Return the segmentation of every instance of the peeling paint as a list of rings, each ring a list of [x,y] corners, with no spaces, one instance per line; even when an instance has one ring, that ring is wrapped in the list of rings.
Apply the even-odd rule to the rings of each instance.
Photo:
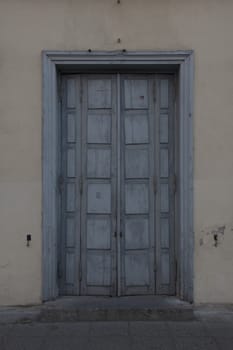
[[[200,238],[199,243],[200,246],[206,245],[210,245],[216,248],[220,245],[221,245],[223,241],[226,228],[226,226],[224,225],[217,225],[204,229],[201,230],[203,238]]]

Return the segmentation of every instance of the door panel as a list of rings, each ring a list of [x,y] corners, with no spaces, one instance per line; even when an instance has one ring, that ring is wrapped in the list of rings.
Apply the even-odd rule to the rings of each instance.
[[[139,111],[137,110],[133,111],[129,111],[125,110],[124,126],[125,140],[125,144],[141,144],[148,143],[149,141],[149,135],[148,116],[144,111]]]
[[[126,182],[125,185],[125,214],[144,214],[148,213],[149,207],[148,184],[146,183],[138,183],[134,182],[130,181],[132,182]]]
[[[87,101],[88,109],[111,109],[112,107],[112,83],[111,79],[107,78],[103,79],[103,77],[97,78],[87,78]]]
[[[61,206],[59,271],[59,285],[61,294],[88,295],[117,295],[144,294],[175,294],[175,239],[174,228],[175,224],[174,143],[173,77],[163,75],[121,75],[109,74],[97,75],[72,75],[63,77],[63,107],[61,131],[62,149],[61,166],[62,180],[60,185],[61,197]]]
[[[154,256],[153,252],[154,246],[154,207],[153,200],[154,194],[151,187],[154,163],[150,161],[150,154],[153,148],[153,139],[149,132],[151,125],[152,119],[150,118],[153,106],[152,102],[151,93],[153,81],[149,76],[122,76],[121,81],[121,92],[122,104],[121,116],[123,128],[122,132],[121,151],[121,160],[122,174],[121,178],[122,206],[121,210],[122,224],[121,259],[122,277],[121,294],[144,294],[153,293],[155,284],[153,267],[155,262],[153,262]]]
[[[87,221],[87,249],[111,249],[111,234],[110,236],[111,228],[111,221],[109,216],[93,217],[90,216]]]
[[[61,172],[59,177],[58,186],[60,194],[60,212],[61,212],[59,224],[60,227],[58,243],[58,249],[59,253],[58,258],[58,275],[59,293],[62,295],[77,295],[79,292],[79,271],[80,253],[79,245],[80,237],[80,231],[78,228],[80,225],[80,200],[78,182],[80,175],[81,150],[80,137],[81,134],[80,129],[81,125],[80,112],[80,104],[79,93],[81,85],[79,76],[71,76],[63,77],[62,84],[63,95],[62,102],[62,116],[60,132],[61,142],[61,158],[60,162]]]
[[[149,167],[148,150],[141,147],[132,147],[134,148],[127,147],[125,151],[125,175],[127,179],[140,178],[148,178],[149,174]]]
[[[110,178],[111,176],[111,151],[109,148],[105,149],[101,148],[102,149],[90,148],[89,148],[87,152],[87,174],[88,178]]]
[[[112,295],[116,295],[116,241],[114,233],[116,229],[116,138],[116,78],[110,75],[100,76],[82,76],[83,99],[82,97],[82,168],[83,190],[81,205],[82,210],[81,223],[81,251],[82,268],[81,295],[96,295],[101,294]]]
[[[141,79],[133,78],[133,77],[129,79],[124,79],[123,87],[124,91],[124,109],[147,109],[148,107],[148,81],[149,80],[140,78]]]
[[[128,217],[125,221],[125,250],[144,249],[148,249],[149,247],[149,221],[147,217]]]
[[[94,112],[95,111],[89,111],[87,117],[88,121],[87,130],[87,138],[88,144],[110,144],[111,142],[111,113],[105,110],[100,113],[98,111]]]
[[[157,98],[156,109],[156,120],[155,135],[156,129],[160,131],[157,139],[155,151],[158,155],[159,160],[156,174],[158,181],[158,189],[156,199],[156,264],[157,268],[156,289],[156,294],[165,294],[169,295],[175,293],[175,207],[175,185],[174,180],[175,168],[174,157],[175,151],[174,132],[175,128],[174,111],[173,103],[174,99],[173,82],[171,77],[161,77],[156,80],[156,94]]]

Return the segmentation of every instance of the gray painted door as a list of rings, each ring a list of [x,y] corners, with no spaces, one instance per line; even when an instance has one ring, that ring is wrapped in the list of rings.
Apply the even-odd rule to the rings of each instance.
[[[72,75],[63,77],[62,120],[60,133],[62,148],[60,186],[61,197],[60,204],[61,212],[58,275],[61,295],[92,295],[175,294],[174,235],[175,219],[174,210],[175,195],[174,180],[174,143],[173,80],[171,76],[102,74],[103,75]]]

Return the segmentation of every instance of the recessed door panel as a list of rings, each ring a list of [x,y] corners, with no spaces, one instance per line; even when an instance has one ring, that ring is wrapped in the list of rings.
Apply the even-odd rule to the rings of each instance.
[[[87,152],[87,176],[90,178],[110,178],[111,176],[111,149],[95,148],[89,148]]]
[[[90,110],[88,114],[87,119],[87,140],[89,144],[107,144],[111,143],[111,113],[106,111],[94,111]]]
[[[89,109],[97,109],[101,108],[106,109],[110,109],[112,105],[111,101],[112,89],[111,83],[111,79],[104,79],[96,78],[88,79],[87,77],[87,104]]]
[[[89,287],[111,287],[112,282],[111,263],[111,255],[108,253],[101,253],[93,252],[89,251],[87,254],[87,277],[86,282]]]
[[[130,216],[125,219],[125,249],[128,250],[132,250],[137,249],[139,250],[149,248],[149,221],[147,217],[145,218],[137,216],[138,217],[130,217]]]
[[[150,272],[150,264],[149,257],[147,253],[131,253],[127,252],[125,256],[125,286],[126,290],[135,288],[139,287],[144,289],[145,291],[150,288],[150,282],[151,284],[149,270]]]
[[[125,143],[128,144],[139,144],[148,143],[149,141],[149,134],[148,117],[147,113],[143,111],[139,111],[135,110],[134,112],[130,111],[125,111],[125,115],[124,122],[125,126],[124,130],[125,138]]]
[[[125,176],[127,179],[138,178],[148,178],[149,174],[149,168],[148,149],[146,148],[132,148],[126,147],[125,152]]]
[[[125,100],[124,98],[125,109],[147,109],[148,107],[148,80],[146,79],[138,79],[129,77],[124,79],[124,90]]]
[[[110,216],[102,216],[97,215],[93,216],[89,216],[87,220],[87,249],[104,249],[108,250],[111,249],[111,223]]]
[[[148,185],[149,184],[143,183],[136,183],[131,182],[125,184],[125,213],[128,214],[143,214],[148,213],[149,207]]]

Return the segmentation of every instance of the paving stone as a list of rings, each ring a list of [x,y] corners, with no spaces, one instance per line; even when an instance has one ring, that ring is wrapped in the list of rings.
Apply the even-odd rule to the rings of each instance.
[[[205,322],[205,327],[207,331],[208,335],[212,336],[228,338],[232,338],[233,336],[233,323],[225,322]]]
[[[104,336],[100,337],[92,337],[90,338],[90,342],[88,346],[88,349],[93,350],[129,350],[131,349],[130,344],[130,338],[125,336]]]
[[[3,349],[6,350],[41,350],[42,348],[43,341],[44,341],[42,337],[29,337],[31,336],[25,337],[21,337],[7,336],[9,337],[4,337],[3,342]]]
[[[200,337],[207,336],[208,334],[206,330],[205,325],[201,322],[189,321],[191,322],[168,322],[168,326],[172,335],[176,337],[188,337],[186,336]]]
[[[82,322],[78,323],[54,323],[48,326],[49,336],[53,337],[60,336],[69,337],[88,336],[88,335],[90,331],[90,323],[88,322]]]
[[[175,347],[173,347],[173,349],[180,350],[218,350],[217,345],[214,339],[209,337],[180,337],[175,339]]]
[[[49,336],[46,340],[43,347],[43,350],[87,350],[89,349],[88,344],[88,337],[61,337],[59,336],[53,337]],[[33,348],[30,350],[34,350]]]
[[[169,330],[168,326],[166,322],[142,322],[138,321],[140,322],[130,322],[129,327],[129,329],[130,335],[135,336],[148,336],[161,337],[168,336],[169,334]]]
[[[174,350],[174,345],[172,339],[167,337],[146,337],[140,336],[142,337],[133,337],[132,340],[132,349],[135,350]]]
[[[8,334],[17,337],[42,337],[47,335],[49,331],[49,324],[34,323],[32,324],[19,324],[13,325]]]
[[[221,338],[217,337],[219,338],[215,338],[218,348],[218,350],[232,350],[233,348],[233,337],[231,338]]]
[[[93,322],[91,323],[90,334],[92,336],[127,336],[128,334],[128,322]]]

